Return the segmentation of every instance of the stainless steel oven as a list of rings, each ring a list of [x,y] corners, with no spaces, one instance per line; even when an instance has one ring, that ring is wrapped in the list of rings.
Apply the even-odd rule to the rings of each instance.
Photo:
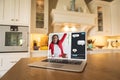
[[[28,27],[14,26],[0,26],[0,52],[15,52],[28,51],[28,30],[29,32]]]

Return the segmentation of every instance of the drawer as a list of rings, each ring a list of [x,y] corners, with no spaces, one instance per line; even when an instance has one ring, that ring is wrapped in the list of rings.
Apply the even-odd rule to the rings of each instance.
[[[6,53],[4,54],[0,54],[0,70],[8,70],[16,64],[21,58],[25,57],[29,57],[29,54],[25,54],[23,53],[19,54],[13,53],[9,54],[11,53]]]
[[[17,63],[19,59],[18,58],[14,58],[8,57],[10,58],[7,57],[3,57],[5,58],[1,59],[1,63],[0,70],[8,70]]]

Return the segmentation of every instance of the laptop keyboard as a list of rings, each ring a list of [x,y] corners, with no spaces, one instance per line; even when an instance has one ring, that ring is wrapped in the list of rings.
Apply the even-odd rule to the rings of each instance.
[[[46,62],[57,63],[68,64],[79,65],[83,62],[81,61],[68,60],[59,60],[49,59],[45,59],[47,60],[43,60],[42,62]]]

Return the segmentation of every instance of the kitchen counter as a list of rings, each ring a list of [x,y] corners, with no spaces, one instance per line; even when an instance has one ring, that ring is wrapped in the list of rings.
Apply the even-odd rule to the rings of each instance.
[[[86,66],[85,70],[81,73],[69,72],[56,70],[46,69],[31,67],[30,68],[27,64],[44,59],[42,58],[23,58],[14,66],[3,76],[0,80],[120,80],[120,53],[105,53],[101,54],[88,54],[87,66]]]
[[[88,50],[87,53],[120,53],[120,48],[113,48],[111,49],[105,48],[101,49],[96,49]]]

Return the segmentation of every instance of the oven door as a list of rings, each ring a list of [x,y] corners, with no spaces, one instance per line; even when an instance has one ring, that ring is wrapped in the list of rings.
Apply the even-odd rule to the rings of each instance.
[[[3,29],[1,30],[0,28],[1,33],[0,31],[0,52],[15,52],[28,51],[28,27],[18,27],[18,30],[16,31],[10,31],[10,25],[9,27],[5,26],[1,28]]]

